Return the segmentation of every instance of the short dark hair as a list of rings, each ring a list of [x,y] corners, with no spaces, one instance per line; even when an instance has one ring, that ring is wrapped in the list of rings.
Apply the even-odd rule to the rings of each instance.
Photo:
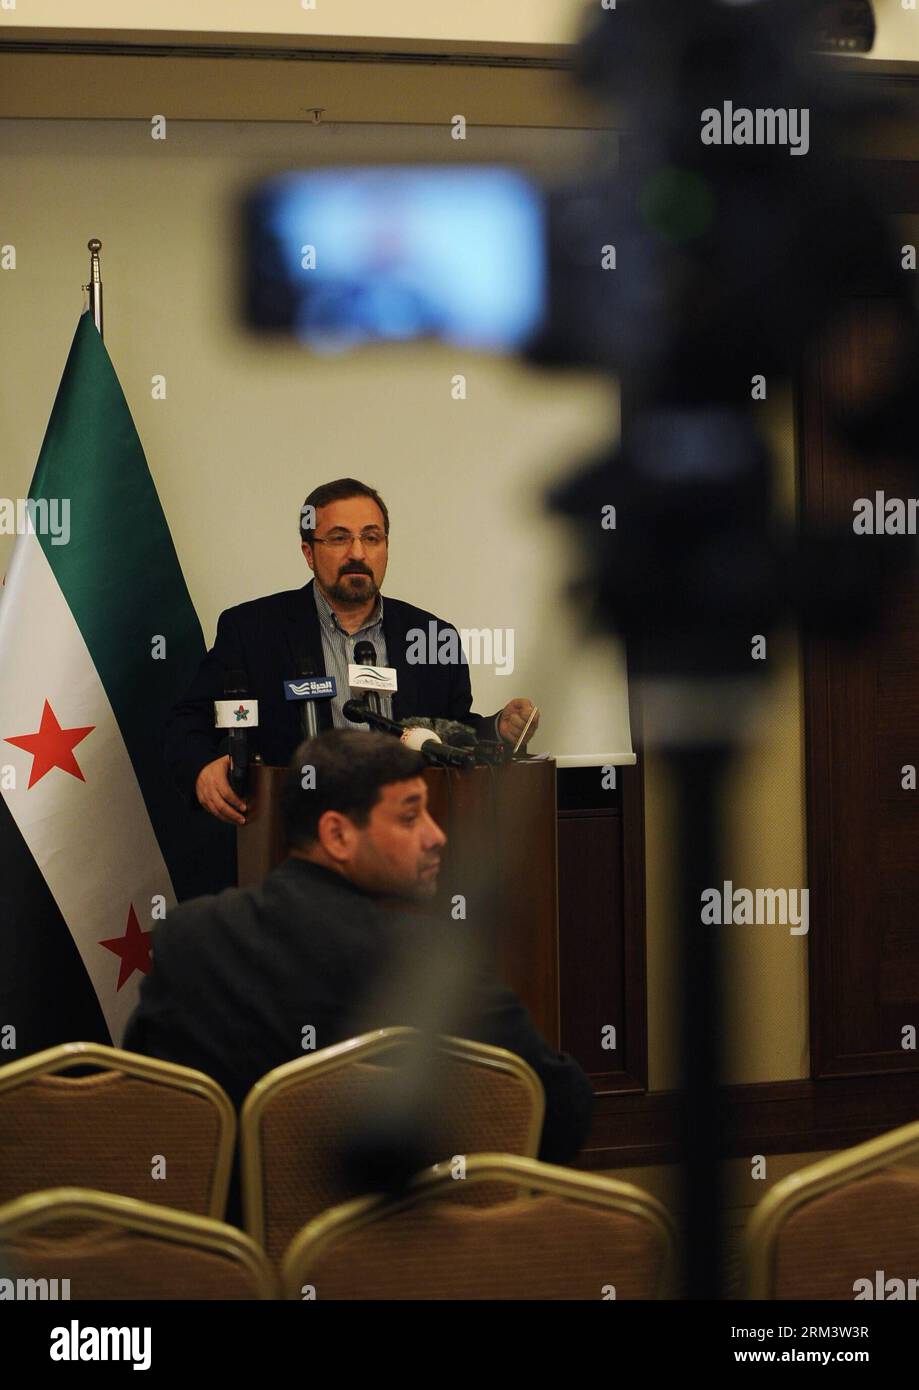
[[[359,496],[370,497],[379,507],[383,516],[385,536],[389,536],[389,513],[383,500],[375,489],[353,478],[342,478],[319,486],[306,497],[300,515],[300,533],[302,541],[312,545],[315,533],[313,529],[304,525],[304,513],[308,505],[318,509],[334,501],[343,500]]]
[[[298,848],[316,841],[320,817],[330,809],[346,815],[358,826],[366,825],[373,807],[378,802],[382,786],[421,776],[425,763],[420,753],[407,747],[390,735],[353,729],[332,729],[300,744],[293,756],[284,779],[282,791],[282,814],[287,847]],[[304,767],[313,769],[313,787],[303,787]]]

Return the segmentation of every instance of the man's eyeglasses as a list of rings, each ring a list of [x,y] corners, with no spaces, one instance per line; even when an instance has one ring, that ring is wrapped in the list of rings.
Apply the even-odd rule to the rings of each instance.
[[[364,549],[373,550],[386,543],[386,535],[380,530],[373,528],[368,528],[361,532],[357,537],[352,533],[342,530],[333,530],[325,538],[313,537],[313,544],[323,544],[329,546],[333,550],[344,550],[350,548],[355,539],[359,539]]]

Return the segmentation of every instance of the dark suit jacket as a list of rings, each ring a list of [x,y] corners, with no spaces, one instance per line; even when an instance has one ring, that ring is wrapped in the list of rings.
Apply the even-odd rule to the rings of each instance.
[[[200,769],[221,754],[224,734],[214,727],[213,701],[223,695],[226,672],[245,670],[248,696],[259,700],[259,725],[249,736],[250,755],[259,752],[267,765],[286,765],[302,737],[298,702],[285,700],[283,682],[300,674],[299,658],[311,657],[318,672],[324,669],[320,626],[311,581],[301,588],[253,600],[224,611],[219,617],[214,645],[205,657],[184,698],[172,710],[165,724],[165,757],[174,781],[191,805],[196,805],[195,784]],[[397,670],[398,691],[393,701],[393,717],[398,720],[412,715],[456,719],[471,725],[482,738],[494,738],[494,715],[487,718],[470,714],[472,699],[469,671],[467,663],[410,665],[406,661],[406,631],[419,626],[427,633],[431,620],[441,629],[456,630],[431,614],[403,601],[384,597],[383,625],[389,665]],[[330,701],[318,701],[317,711],[320,730],[332,726]]]
[[[229,890],[179,904],[153,932],[153,971],[142,981],[139,1004],[128,1023],[124,1048],[195,1068],[217,1079],[238,1108],[253,1084],[269,1070],[302,1055],[302,1028],[315,1027],[317,1050],[354,1036],[356,1017],[366,1029],[401,1024],[411,1020],[373,1015],[374,1001],[398,957],[397,933],[405,924],[355,886],[330,870],[301,859],[288,858],[259,887]],[[512,992],[481,976],[463,1031],[466,1036],[502,1047],[524,1058],[541,1078],[547,1104],[539,1157],[559,1164],[573,1159],[588,1133],[593,1093],[589,1081],[575,1061],[550,1047],[537,1031],[526,1009]],[[422,918],[411,922],[414,941],[428,928]]]

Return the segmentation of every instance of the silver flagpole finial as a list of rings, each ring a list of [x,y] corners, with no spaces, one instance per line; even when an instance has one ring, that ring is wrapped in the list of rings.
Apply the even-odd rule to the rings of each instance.
[[[98,238],[92,238],[87,244],[91,257],[90,283],[82,287],[89,292],[89,308],[100,336],[103,337],[103,312],[100,255],[102,243]]]

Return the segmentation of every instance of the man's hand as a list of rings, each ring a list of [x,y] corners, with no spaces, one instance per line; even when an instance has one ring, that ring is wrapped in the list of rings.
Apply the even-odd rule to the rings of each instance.
[[[235,793],[229,782],[228,775],[230,760],[229,755],[225,755],[202,767],[197,777],[195,787],[197,798],[202,807],[217,818],[228,823],[245,824],[246,802]]]
[[[522,697],[509,701],[502,711],[498,724],[498,731],[502,739],[514,746],[521,734],[534,708],[533,701]],[[539,725],[538,713],[527,733],[525,742],[527,744]]]

